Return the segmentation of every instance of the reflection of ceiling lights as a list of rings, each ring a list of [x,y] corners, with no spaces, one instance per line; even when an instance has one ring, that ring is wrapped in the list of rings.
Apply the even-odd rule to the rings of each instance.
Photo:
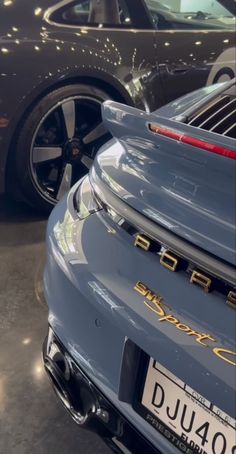
[[[42,12],[42,8],[41,7],[37,7],[34,11],[35,16],[39,16]]]
[[[18,28],[14,26],[13,25],[12,30],[15,32],[19,31],[18,30]]]
[[[6,48],[1,48],[1,52],[7,54],[5,53],[9,53],[9,50]]]
[[[8,6],[12,5],[13,1],[11,0],[4,0],[4,4],[3,2],[4,6]]]
[[[27,338],[23,339],[22,343],[23,345],[27,345],[31,343],[31,339],[30,338]]]

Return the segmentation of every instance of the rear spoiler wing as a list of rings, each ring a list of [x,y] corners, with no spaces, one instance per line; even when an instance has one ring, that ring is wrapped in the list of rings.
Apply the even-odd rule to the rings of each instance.
[[[185,123],[176,118],[168,118],[158,115],[158,111],[150,114],[135,108],[112,101],[107,101],[103,104],[102,111],[102,115],[105,126],[113,136],[118,139],[126,142],[132,137],[139,138],[154,142],[156,146],[160,145],[168,140],[176,141],[178,143],[187,144],[192,146],[236,160],[236,141],[229,137],[213,133],[209,131],[198,128]],[[195,103],[194,108],[189,109],[187,114],[191,115],[198,109],[231,87],[236,82],[233,80],[217,89],[197,105]]]

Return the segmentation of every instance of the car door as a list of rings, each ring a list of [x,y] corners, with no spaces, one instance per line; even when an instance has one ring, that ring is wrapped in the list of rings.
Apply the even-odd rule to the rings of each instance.
[[[235,44],[235,17],[232,11],[233,1],[203,0],[144,0],[147,9],[152,19],[155,29],[155,41],[156,55],[160,72],[166,101],[170,101],[191,91],[210,84],[231,79],[236,75],[235,57],[236,53]]]
[[[70,52],[62,57],[71,67],[76,67],[76,71],[79,76],[88,76],[100,81],[111,82],[119,94],[121,84],[123,89],[131,98],[135,106],[150,111],[165,103],[162,94],[162,90],[156,90],[159,78],[156,56],[155,43],[155,33],[149,13],[143,4],[142,0],[81,0],[71,1],[67,0],[50,9],[46,16],[47,22],[51,25],[50,36],[57,42],[72,43],[73,54]]]

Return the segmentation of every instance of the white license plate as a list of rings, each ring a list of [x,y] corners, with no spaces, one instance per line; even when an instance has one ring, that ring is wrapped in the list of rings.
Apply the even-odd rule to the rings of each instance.
[[[183,452],[188,454],[195,452],[202,454],[236,454],[236,422],[230,417],[202,396],[176,377],[154,360],[150,359],[141,402],[144,407],[149,410],[145,415],[146,420],[151,424]]]

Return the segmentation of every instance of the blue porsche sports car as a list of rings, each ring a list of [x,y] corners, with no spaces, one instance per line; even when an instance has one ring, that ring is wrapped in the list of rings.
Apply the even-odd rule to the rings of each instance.
[[[218,84],[193,93],[151,114],[113,102],[106,102],[103,107],[103,120],[114,138],[99,151],[89,175],[78,182],[55,208],[49,219],[47,234],[47,262],[44,279],[46,299],[49,307],[49,331],[43,347],[44,364],[57,394],[76,422],[100,433],[116,452],[139,453],[236,454],[236,226],[236,84],[235,80],[225,84]]]

